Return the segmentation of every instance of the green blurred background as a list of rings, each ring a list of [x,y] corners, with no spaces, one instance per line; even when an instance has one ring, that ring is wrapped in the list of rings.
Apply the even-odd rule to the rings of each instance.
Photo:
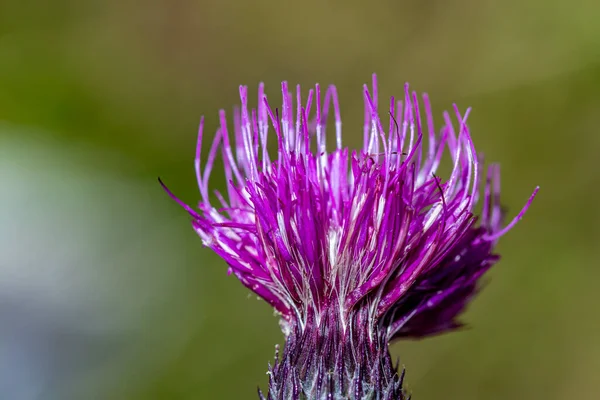
[[[489,285],[464,316],[471,329],[427,340],[394,344],[392,350],[407,368],[407,384],[416,399],[600,399],[600,312],[598,250],[600,230],[598,155],[600,146],[600,8],[596,1],[523,0],[519,1],[430,0],[180,1],[167,0],[79,1],[4,0],[0,2],[0,370],[0,400],[127,399],[254,399],[257,384],[265,388],[267,364],[282,336],[271,310],[225,273],[225,264],[201,246],[184,212],[164,195],[155,179],[160,175],[178,195],[193,205],[199,197],[192,168],[198,118],[206,114],[208,132],[215,132],[218,108],[230,109],[237,101],[237,84],[246,83],[255,97],[257,82],[264,81],[270,94],[278,97],[279,82],[336,84],[340,93],[346,145],[359,145],[362,133],[362,84],[378,72],[381,99],[401,94],[404,81],[431,95],[437,120],[454,101],[463,109],[473,106],[470,123],[478,149],[503,166],[503,200],[514,215],[537,184],[542,190],[525,219],[501,241],[502,262],[489,274]],[[224,188],[218,171],[213,186]]]

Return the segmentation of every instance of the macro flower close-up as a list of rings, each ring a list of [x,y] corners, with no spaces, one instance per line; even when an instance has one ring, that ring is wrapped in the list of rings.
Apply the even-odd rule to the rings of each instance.
[[[600,7],[590,1],[573,6],[563,1],[287,1],[78,1],[6,0],[0,4],[0,277],[0,400],[596,400],[600,399],[600,312],[598,253],[600,226],[598,155],[600,151]]]
[[[205,245],[216,253],[228,264],[228,271],[276,310],[286,343],[268,369],[269,389],[259,393],[260,399],[405,399],[411,397],[403,385],[404,373],[390,355],[387,344],[398,338],[421,338],[461,328],[462,322],[458,318],[477,291],[482,277],[500,258],[493,250],[499,239],[521,219],[535,196],[537,187],[522,209],[507,219],[500,200],[500,167],[494,164],[484,167],[483,157],[476,151],[467,123],[470,109],[442,113],[442,126],[436,129],[428,95],[419,96],[406,85],[402,96],[380,104],[375,74],[370,88],[364,85],[363,147],[354,151],[343,146],[339,98],[335,86],[321,88],[318,84],[303,98],[300,86],[291,89],[285,81],[281,84],[282,105],[276,108],[268,101],[262,83],[258,89],[258,108],[249,110],[248,88],[240,85],[241,104],[229,121],[222,110],[219,115],[219,127],[203,160],[204,120],[200,123],[195,166],[201,201],[197,208],[186,205],[164,186],[168,193],[191,215],[193,227]],[[226,180],[226,193],[213,192],[208,181],[218,156],[222,158]]]

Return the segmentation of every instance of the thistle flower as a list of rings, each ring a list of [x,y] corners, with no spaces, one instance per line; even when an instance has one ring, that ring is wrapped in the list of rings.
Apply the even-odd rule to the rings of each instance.
[[[323,98],[318,84],[304,102],[298,85],[295,102],[286,82],[282,83],[283,104],[280,109],[271,107],[260,84],[257,109],[248,109],[248,87],[240,86],[241,109],[235,110],[232,140],[224,111],[206,161],[202,168],[203,118],[200,124],[195,166],[201,198],[198,212],[164,189],[191,215],[194,228],[205,244],[225,260],[234,276],[278,311],[286,341],[284,351],[269,368],[269,390],[266,396],[259,391],[260,399],[407,399],[402,384],[404,373],[398,374],[388,351],[388,342],[400,337],[424,337],[461,327],[457,317],[477,290],[479,278],[499,259],[492,251],[498,239],[521,219],[537,192],[537,187],[525,206],[509,224],[504,226],[500,197],[500,173],[498,165],[490,165],[483,179],[482,162],[475,150],[466,122],[470,109],[462,115],[455,105],[456,130],[449,113],[444,113],[444,127],[436,134],[428,96],[422,95],[425,110],[423,122],[418,97],[406,86],[403,100],[390,99],[389,107],[380,112],[375,74],[371,91],[364,85],[364,142],[361,151],[350,151],[342,145],[342,126],[336,88],[330,85]],[[216,206],[209,193],[209,178],[218,152],[222,154],[228,197],[215,192]],[[453,166],[446,180],[435,174],[447,148]],[[327,148],[326,124],[332,110],[335,123],[333,151]],[[277,154],[268,152],[269,129],[277,136]],[[482,202],[480,218],[473,213],[478,200]]]

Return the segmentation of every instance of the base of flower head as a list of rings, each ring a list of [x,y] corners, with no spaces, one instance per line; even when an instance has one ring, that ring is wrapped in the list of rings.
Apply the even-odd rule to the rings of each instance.
[[[368,328],[366,312],[355,312],[343,319],[348,322],[344,327],[339,313],[333,311],[323,315],[319,322],[315,319],[309,320],[304,327],[296,323],[291,323],[282,358],[277,348],[274,365],[269,365],[269,390],[266,396],[259,390],[260,400],[328,400],[332,399],[367,400],[406,400],[411,399],[403,389],[404,370],[398,375],[398,365],[393,365],[385,335],[377,329]]]

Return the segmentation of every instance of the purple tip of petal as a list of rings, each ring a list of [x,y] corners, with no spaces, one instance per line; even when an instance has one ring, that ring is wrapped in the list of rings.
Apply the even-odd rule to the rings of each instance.
[[[166,186],[160,177],[158,177],[158,181],[159,183],[168,195],[174,200],[183,208],[194,218],[199,218],[199,214],[173,194],[171,190]]]
[[[486,234],[482,236],[482,239],[489,241],[495,241],[505,234],[515,226],[523,217],[529,208],[537,194],[540,188],[538,185],[534,190],[524,207],[521,210],[512,220],[510,223],[500,230],[491,234]]]

